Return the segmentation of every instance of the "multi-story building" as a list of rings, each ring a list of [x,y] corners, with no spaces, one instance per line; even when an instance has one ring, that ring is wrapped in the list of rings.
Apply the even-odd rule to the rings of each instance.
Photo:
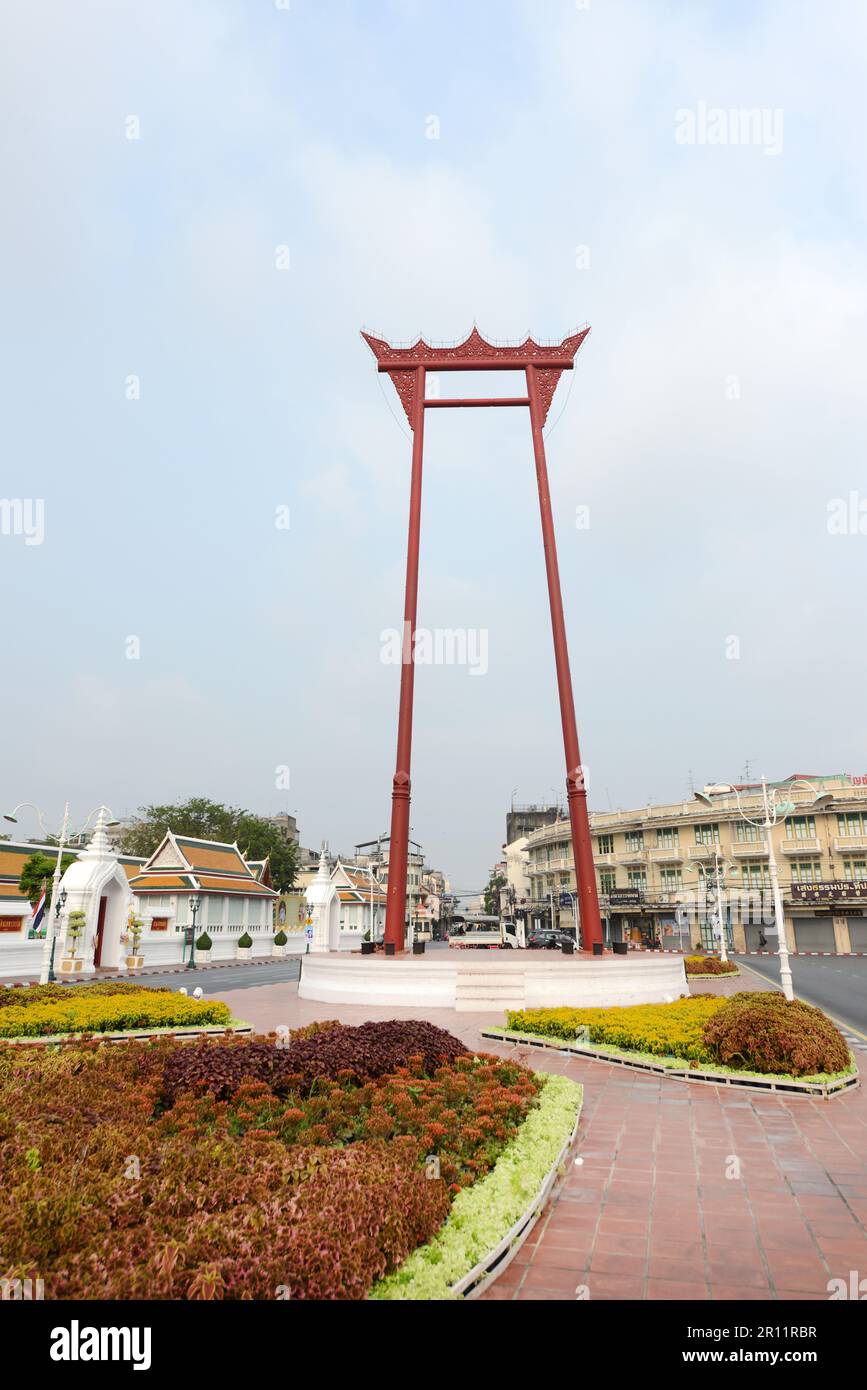
[[[544,826],[555,822],[563,817],[564,811],[560,805],[529,804],[517,804],[513,803],[506,817],[506,844],[510,844]]]
[[[713,784],[691,800],[624,811],[592,813],[590,818],[598,889],[607,938],[640,944],[655,941],[668,949],[714,945],[716,862],[720,864],[728,942],[734,950],[774,949],[772,892],[764,829],[748,822],[763,820],[761,785],[741,784],[735,791]],[[795,774],[770,788],[794,807],[772,830],[789,948],[794,951],[867,951],[867,777],[846,774],[818,775]],[[528,836],[530,903],[528,926],[542,926],[562,915],[564,927],[572,923],[575,884],[569,819],[538,828]]]
[[[385,834],[372,841],[355,845],[354,862],[360,866],[367,868],[372,867],[375,876],[379,882],[387,887],[388,879],[390,835]],[[416,916],[423,896],[422,878],[425,871],[423,850],[420,844],[410,840],[407,867],[406,912],[408,921]]]
[[[287,813],[280,813],[266,817],[268,822],[276,829],[283,844],[287,845],[291,842],[296,845],[300,844],[296,817]]]

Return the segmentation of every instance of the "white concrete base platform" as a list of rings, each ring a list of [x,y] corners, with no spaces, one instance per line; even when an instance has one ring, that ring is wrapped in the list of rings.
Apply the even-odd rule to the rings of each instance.
[[[298,991],[300,998],[335,1003],[451,1008],[457,1011],[503,1013],[508,1009],[567,1006],[590,1007],[666,1002],[689,993],[682,958],[678,956],[565,956],[553,953],[479,951],[390,958],[330,953],[304,955]]]

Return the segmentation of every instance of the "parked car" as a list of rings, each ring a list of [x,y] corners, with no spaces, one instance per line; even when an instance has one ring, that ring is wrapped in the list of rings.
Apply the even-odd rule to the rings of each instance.
[[[561,949],[564,944],[575,946],[575,938],[571,933],[558,929],[548,929],[534,932],[527,939],[527,949]]]

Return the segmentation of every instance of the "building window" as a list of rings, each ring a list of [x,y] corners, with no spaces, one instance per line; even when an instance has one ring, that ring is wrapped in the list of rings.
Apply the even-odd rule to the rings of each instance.
[[[740,820],[734,824],[734,837],[736,842],[741,843],[755,843],[762,839],[763,834],[762,827]]]
[[[635,888],[646,889],[646,869],[629,869],[627,876],[629,886]]]
[[[867,859],[844,859],[844,879],[851,882],[867,880]]]
[[[657,830],[657,848],[677,849],[679,842],[679,833],[677,827],[670,827],[668,828],[662,828]]]
[[[626,851],[640,851],[644,849],[644,835],[643,830],[635,830],[626,832]]]
[[[696,845],[708,846],[719,845],[720,841],[719,830],[719,825],[707,823],[695,825],[695,841]]]
[[[599,854],[612,854],[614,851],[614,836],[611,834],[600,834],[597,841],[598,851]]]
[[[837,815],[837,832],[839,836],[844,837],[861,836],[867,834],[867,814],[854,812]]]
[[[616,888],[616,872],[612,871],[600,873],[600,890],[602,894],[608,894]]]
[[[802,840],[815,837],[815,818],[811,816],[793,817],[786,820],[786,833],[788,839]]]
[[[663,890],[670,892],[682,889],[683,885],[682,871],[677,868],[663,868],[660,873],[661,883]]]
[[[741,866],[742,883],[745,888],[749,889],[766,887],[770,885],[770,877],[768,863],[762,862],[750,862]]]
[[[792,883],[816,883],[822,881],[820,860],[794,860],[791,867]]]

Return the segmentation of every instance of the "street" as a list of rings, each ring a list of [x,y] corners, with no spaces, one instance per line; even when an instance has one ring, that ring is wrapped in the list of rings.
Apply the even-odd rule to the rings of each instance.
[[[299,976],[299,958],[274,961],[266,960],[261,963],[241,964],[145,975],[137,978],[134,982],[152,988],[167,987],[171,989],[187,988],[190,992],[199,986],[205,995],[222,994],[228,990],[242,989],[297,980]]]
[[[867,957],[815,957],[791,955],[790,961],[795,992],[801,998],[824,1009],[838,1021],[867,1035]],[[741,968],[746,967],[777,985],[780,979],[779,961],[776,956],[750,956],[734,956]]]

